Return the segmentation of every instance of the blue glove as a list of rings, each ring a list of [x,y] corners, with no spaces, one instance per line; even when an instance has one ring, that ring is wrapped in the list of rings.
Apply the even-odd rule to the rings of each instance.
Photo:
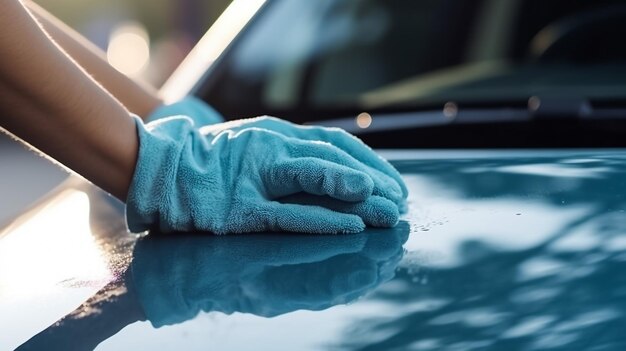
[[[327,196],[319,196],[303,193],[300,193],[283,197],[278,200],[282,203],[296,204],[301,205],[322,207],[330,209],[338,212],[352,214],[359,216],[367,226],[387,228],[392,227],[397,223],[399,213],[398,208],[393,202],[383,197],[374,195],[361,202],[350,202],[340,201]]]
[[[192,96],[187,96],[181,100],[171,104],[165,104],[158,107],[147,117],[146,121],[150,122],[167,117],[182,115],[187,116],[193,119],[196,126],[204,126],[223,122],[224,120],[223,116],[216,110],[204,102]]]
[[[235,312],[250,313],[266,317],[275,316],[297,310],[322,310],[338,304],[344,304],[359,298],[394,276],[395,270],[403,255],[402,245],[408,239],[409,225],[404,222],[393,229],[369,229],[362,234],[330,237],[262,235],[221,237],[213,236],[148,236],[139,240],[135,246],[131,268],[132,278],[138,299],[148,320],[156,327],[179,323],[194,317],[201,311],[217,311],[230,314]]]
[[[346,152],[370,168],[373,175],[381,172],[388,177],[374,176],[374,181],[380,184],[375,188],[374,195],[379,195],[394,201],[399,207],[404,207],[408,192],[407,188],[401,176],[397,170],[373,151],[359,139],[338,128],[328,128],[309,126],[300,126],[281,119],[270,117],[260,117],[256,118],[233,121],[213,127],[219,129],[229,129],[238,130],[253,127],[270,130],[286,136],[307,140],[315,140],[327,142]],[[148,122],[161,118],[176,115],[184,115],[190,117],[195,123],[197,128],[222,122],[223,118],[217,111],[203,101],[192,96],[189,96],[173,104],[160,107],[149,117]],[[389,177],[396,182],[390,181]]]
[[[277,202],[280,198],[301,193],[326,197],[347,203],[369,201],[376,216],[386,218],[380,222],[388,226],[396,225],[398,218],[398,208],[388,200],[372,201],[371,197],[375,184],[367,167],[343,151],[327,143],[297,139],[259,128],[214,131],[205,135],[201,134],[190,119],[185,117],[171,117],[145,125],[136,117],[136,122],[140,144],[137,164],[127,199],[126,216],[129,231],[137,232],[158,228],[162,231],[209,231],[219,234],[265,231],[284,231],[314,233],[353,233],[362,231],[366,223],[356,214],[334,211],[328,207]]]
[[[312,141],[321,141],[331,144],[347,153],[366,166],[368,174],[373,178],[375,185],[373,194],[390,200],[400,207],[403,207],[408,195],[408,190],[399,172],[390,164],[376,153],[359,139],[339,128],[330,128],[314,126],[303,126],[273,117],[264,116],[255,118],[232,121],[201,128],[203,133],[214,133],[228,129],[236,131],[247,128],[260,128],[270,130],[289,137]]]

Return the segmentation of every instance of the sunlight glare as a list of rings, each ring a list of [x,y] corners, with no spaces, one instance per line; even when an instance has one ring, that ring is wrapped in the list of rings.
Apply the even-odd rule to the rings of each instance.
[[[102,281],[111,279],[111,274],[101,252],[91,232],[89,222],[89,198],[84,192],[70,190],[62,193],[51,203],[43,208],[36,208],[26,215],[26,220],[9,228],[6,233],[0,233],[0,299],[15,296],[34,295],[48,292],[57,288],[60,284],[84,281]]]
[[[161,89],[161,94],[166,102],[172,102],[181,98],[189,93],[198,79],[198,72],[206,72],[211,65],[220,55],[266,1],[267,0],[237,0],[232,2],[202,38],[183,62]]]

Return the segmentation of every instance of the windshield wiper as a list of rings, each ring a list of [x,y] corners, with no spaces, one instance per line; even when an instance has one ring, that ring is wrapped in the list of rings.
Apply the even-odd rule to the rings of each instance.
[[[544,98],[533,96],[525,102],[496,102],[485,104],[460,104],[453,102],[445,103],[441,108],[398,112],[381,111],[363,112],[359,116],[316,121],[311,124],[342,128],[349,132],[359,134],[411,128],[424,128],[478,124],[535,123],[549,122],[586,121],[626,120],[626,101],[620,100],[600,100],[594,101],[587,99],[563,98]]]

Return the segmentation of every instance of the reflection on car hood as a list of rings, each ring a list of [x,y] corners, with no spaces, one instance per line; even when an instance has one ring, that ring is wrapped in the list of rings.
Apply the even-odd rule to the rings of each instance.
[[[211,244],[211,239],[200,236],[176,247],[178,257],[187,257],[189,265],[201,261],[221,272],[238,270],[232,267],[245,260],[256,275],[246,286],[253,299],[238,300],[229,311],[195,313],[156,330],[150,323],[136,322],[99,345],[98,350],[148,349],[289,350],[467,350],[474,349],[497,350],[623,350],[626,344],[622,331],[626,312],[626,181],[626,158],[622,150],[606,151],[427,152],[409,151],[386,153],[403,175],[410,190],[409,211],[398,228],[389,232],[401,239],[390,241],[390,246],[403,244],[402,231],[409,232],[403,252],[383,250],[385,241],[373,241],[368,252],[396,268],[382,279],[368,277],[365,289],[347,284],[343,288],[359,292],[345,299],[333,299],[336,290],[323,285],[323,276],[350,277],[350,268],[362,269],[351,260],[337,261],[336,266],[326,263],[313,270],[299,269],[259,274],[253,267],[283,266],[271,251],[246,247],[245,237],[223,238],[225,246]],[[82,182],[71,181],[2,232],[0,242],[0,329],[12,332],[0,334],[0,344],[15,347],[65,315],[125,271],[132,258],[136,238],[125,233],[120,205]],[[322,262],[355,241],[352,259],[356,259],[368,241],[366,233],[338,244],[324,257],[311,260]],[[134,251],[148,252],[153,265],[168,262],[166,245],[149,248],[156,240],[138,244]],[[323,241],[305,243],[307,236],[290,236],[280,252],[291,257],[299,239],[305,245],[321,245]],[[229,256],[229,240],[246,253],[243,258]],[[269,277],[279,276],[286,285],[267,284]],[[305,293],[320,291],[312,301]],[[172,277],[165,263],[161,274]],[[371,235],[372,240],[386,231],[380,230]],[[205,244],[210,254],[197,248]],[[216,310],[205,304],[200,310]],[[204,281],[199,274],[192,281]]]

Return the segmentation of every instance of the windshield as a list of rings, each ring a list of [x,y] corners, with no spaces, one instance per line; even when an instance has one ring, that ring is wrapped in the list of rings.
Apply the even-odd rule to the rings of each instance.
[[[527,101],[530,96],[602,99],[618,99],[626,95],[626,47],[622,43],[626,33],[626,1],[550,0],[321,0],[271,0],[219,62],[201,94],[222,113],[231,118],[263,114],[293,117],[299,115],[331,117],[392,107],[439,106],[447,101],[464,102]]]

